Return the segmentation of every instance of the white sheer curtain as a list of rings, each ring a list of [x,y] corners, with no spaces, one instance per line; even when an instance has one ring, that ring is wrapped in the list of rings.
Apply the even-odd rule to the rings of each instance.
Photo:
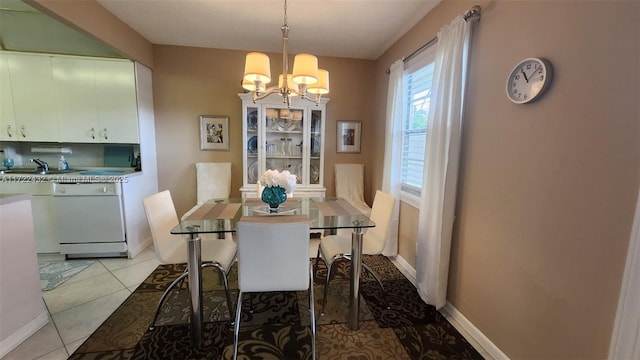
[[[612,335],[608,359],[640,359],[640,193],[638,197],[630,241],[628,247],[627,257],[618,304],[617,312]]]
[[[392,195],[396,198],[392,215],[392,220],[390,224],[385,247],[383,251],[383,255],[388,256],[397,256],[399,209],[399,195],[401,183],[400,174],[400,162],[396,159],[400,159],[402,140],[402,116],[403,108],[402,104],[403,88],[403,60],[397,60],[390,68],[387,105],[386,122],[385,154],[384,161],[382,191]]]
[[[439,309],[446,304],[448,274],[458,172],[464,96],[471,27],[460,15],[449,24],[443,27],[437,35],[438,39],[431,99],[431,110],[428,115],[424,170],[424,175],[419,216],[416,274],[416,285],[422,299]]]

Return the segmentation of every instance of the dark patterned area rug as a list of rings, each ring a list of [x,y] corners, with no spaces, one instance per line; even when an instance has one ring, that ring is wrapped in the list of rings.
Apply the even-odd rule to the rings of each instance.
[[[418,295],[415,288],[385,256],[365,256],[363,261],[379,274],[386,290],[385,295],[375,280],[363,275],[360,326],[357,331],[350,330],[347,323],[349,286],[348,282],[349,264],[345,262],[338,263],[329,287],[328,298],[324,316],[319,316],[326,269],[321,262],[316,271],[314,288],[317,324],[317,359],[483,359],[480,355],[435,308],[424,303]],[[189,308],[188,289],[174,291],[163,308],[153,331],[148,330],[155,308],[164,288],[184,271],[184,265],[160,265],[130,296],[76,351],[69,359],[231,359],[233,351],[233,334],[223,286],[216,272],[210,268],[203,271],[203,296],[205,323],[203,348],[197,349],[191,346],[189,326]],[[311,359],[310,316],[308,309],[308,293],[304,292],[279,292],[245,295],[242,316],[238,359]],[[229,283],[233,290],[232,299],[237,299],[237,274],[235,264],[229,276]]]

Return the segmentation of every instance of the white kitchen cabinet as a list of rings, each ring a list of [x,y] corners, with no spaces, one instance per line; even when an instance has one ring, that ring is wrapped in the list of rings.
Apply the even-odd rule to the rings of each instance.
[[[52,58],[52,67],[57,99],[60,129],[60,142],[123,143],[139,143],[135,77],[132,62],[119,60],[70,57],[57,56]]]
[[[6,57],[8,81],[1,81],[2,101],[2,128],[0,140],[15,141],[76,142],[87,143],[139,143],[139,136],[135,73],[133,64],[130,60],[3,52],[1,60]],[[4,68],[0,76],[5,77]],[[14,114],[13,118],[8,115]]]
[[[135,72],[133,62],[118,60],[103,59],[94,61],[96,81],[96,89],[98,104],[98,113],[102,142],[115,143],[139,143],[138,105],[137,107]]]
[[[99,142],[99,135],[98,108],[96,94],[96,86],[93,60],[69,57],[52,57],[52,64],[53,76],[56,92],[57,111],[60,116],[59,126],[60,142]]]
[[[0,141],[7,141],[16,140],[16,128],[13,101],[9,71],[8,55],[4,53],[0,53]]]
[[[250,93],[238,94],[242,100],[243,114],[243,185],[240,190],[243,197],[257,197],[257,183],[261,175],[268,169],[287,170],[296,175],[298,184],[293,197],[313,197],[324,196],[326,190],[323,185],[324,167],[324,134],[327,99],[322,99],[319,105],[294,97],[289,108],[282,101],[281,96],[275,94],[254,104]]]
[[[59,132],[57,110],[55,102],[55,89],[52,74],[51,59],[48,55],[7,53],[9,66],[10,80],[17,133],[17,141],[59,141]]]

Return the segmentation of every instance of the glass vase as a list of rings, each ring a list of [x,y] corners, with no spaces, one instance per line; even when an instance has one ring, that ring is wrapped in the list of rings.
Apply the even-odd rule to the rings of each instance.
[[[287,197],[285,190],[279,186],[275,186],[271,187],[265,187],[262,192],[261,198],[263,202],[267,203],[269,206],[269,210],[273,213],[278,212],[278,208],[280,204],[286,201]]]

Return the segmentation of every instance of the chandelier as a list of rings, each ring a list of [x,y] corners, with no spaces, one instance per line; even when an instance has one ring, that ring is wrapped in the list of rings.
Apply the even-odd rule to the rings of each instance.
[[[294,59],[293,72],[289,74],[287,49],[289,28],[287,24],[287,4],[285,0],[284,5],[284,23],[281,28],[282,32],[283,48],[282,59],[283,63],[282,72],[278,78],[278,85],[267,88],[266,85],[271,82],[270,59],[265,53],[251,52],[246,55],[246,59],[242,87],[252,93],[254,103],[272,94],[277,93],[281,95],[285,104],[289,107],[291,98],[297,96],[305,100],[312,101],[318,105],[323,94],[329,93],[329,72],[318,68],[317,56],[305,53],[296,55]]]

